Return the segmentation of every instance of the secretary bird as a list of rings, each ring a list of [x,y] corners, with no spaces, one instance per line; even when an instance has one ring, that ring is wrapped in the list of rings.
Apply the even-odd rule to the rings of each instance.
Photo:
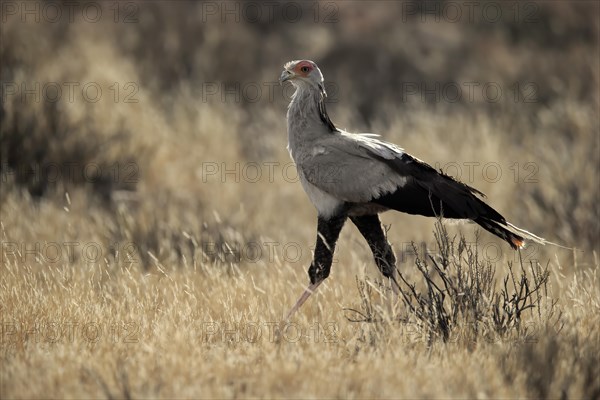
[[[485,196],[479,191],[440,172],[391,143],[380,140],[373,134],[353,134],[337,128],[328,116],[324,102],[326,95],[322,73],[314,62],[306,59],[287,62],[280,77],[280,84],[290,80],[295,89],[287,114],[288,134],[288,150],[297,167],[299,179],[306,193],[318,212],[316,245],[313,260],[308,270],[310,284],[287,315],[288,320],[329,275],[336,243],[344,223],[349,218],[365,238],[373,254],[377,267],[386,278],[390,279],[396,292],[399,288],[395,275],[396,259],[381,224],[378,214],[389,209],[416,215],[472,220],[486,230],[506,241],[514,249],[523,248],[526,239],[542,244],[551,243],[511,224],[500,214],[479,198]]]

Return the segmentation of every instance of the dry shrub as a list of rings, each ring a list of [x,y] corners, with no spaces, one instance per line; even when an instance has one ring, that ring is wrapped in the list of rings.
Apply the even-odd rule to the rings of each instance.
[[[449,235],[443,222],[439,220],[435,224],[436,254],[420,255],[414,243],[415,265],[421,277],[420,285],[412,281],[398,268],[398,291],[405,309],[392,319],[415,324],[422,330],[422,335],[431,343],[437,340],[454,341],[458,337],[466,337],[473,341],[501,338],[525,339],[540,327],[562,330],[561,312],[557,306],[558,300],[552,298],[549,283],[549,269],[533,262],[525,265],[521,259],[516,273],[512,263],[508,262],[508,272],[503,278],[500,288],[496,287],[496,267],[478,251],[478,241],[468,245],[463,235],[458,239]],[[372,287],[357,279],[357,285],[362,302],[360,310],[348,309],[350,315],[349,319],[355,322],[378,322],[389,321],[389,317],[381,315],[381,309],[372,304]]]

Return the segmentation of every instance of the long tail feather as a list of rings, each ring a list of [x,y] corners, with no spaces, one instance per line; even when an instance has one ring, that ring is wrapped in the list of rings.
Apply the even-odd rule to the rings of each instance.
[[[554,243],[505,221],[500,221],[494,220],[484,217],[480,217],[474,221],[488,231],[509,243],[514,250],[524,248],[528,240],[529,241],[543,245],[550,244],[562,248],[572,250],[571,248]]]

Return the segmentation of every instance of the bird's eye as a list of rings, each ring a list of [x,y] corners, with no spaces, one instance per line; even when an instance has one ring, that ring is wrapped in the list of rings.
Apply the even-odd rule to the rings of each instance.
[[[300,68],[301,72],[306,73],[308,73],[310,69],[309,68],[308,66],[304,66]]]

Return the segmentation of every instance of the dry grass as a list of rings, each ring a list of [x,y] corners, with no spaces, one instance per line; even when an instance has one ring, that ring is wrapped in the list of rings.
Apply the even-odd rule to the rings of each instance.
[[[339,13],[336,23],[314,23],[311,4],[303,2],[304,18],[294,24],[277,12],[272,22],[221,22],[221,15],[208,16],[200,3],[135,2],[137,23],[114,23],[110,3],[103,3],[103,18],[95,23],[65,16],[57,23],[22,19],[3,8],[0,49],[3,98],[0,110],[1,206],[0,324],[0,398],[124,398],[343,397],[366,398],[464,397],[599,398],[600,353],[599,228],[599,7],[594,2],[535,3],[536,20],[437,22],[404,15],[401,3],[323,3],[321,11],[334,4]],[[405,283],[423,309],[420,315],[402,302],[393,308],[366,246],[354,228],[344,228],[331,277],[290,324],[280,327],[281,319],[306,284],[317,216],[289,167],[285,133],[286,90],[274,85],[283,62],[303,57],[315,59],[331,83],[329,111],[336,124],[358,131],[374,131],[485,192],[491,204],[517,225],[578,251],[532,246],[517,254],[485,232],[478,238],[472,225],[447,225],[448,237],[457,241],[445,258],[455,264],[433,266],[445,257],[433,219],[384,214]],[[407,82],[427,85],[471,82],[500,84],[505,93],[496,103],[476,97],[471,101],[426,100],[401,90]],[[86,101],[76,89],[73,102],[65,94],[55,102],[9,90],[50,83],[97,83],[104,93],[97,103]],[[255,101],[222,94],[236,84],[261,86],[263,94]],[[535,83],[535,102],[515,101],[511,86]],[[347,309],[369,312],[372,318],[355,323]],[[444,276],[458,285],[436,292],[433,283],[442,284]],[[524,276],[530,290],[527,302],[519,300]],[[137,102],[125,102],[133,87]],[[518,321],[507,314],[520,306]],[[254,180],[253,168],[258,165],[263,175]],[[120,90],[116,100],[110,86],[116,83]],[[437,255],[427,259],[422,248]]]

